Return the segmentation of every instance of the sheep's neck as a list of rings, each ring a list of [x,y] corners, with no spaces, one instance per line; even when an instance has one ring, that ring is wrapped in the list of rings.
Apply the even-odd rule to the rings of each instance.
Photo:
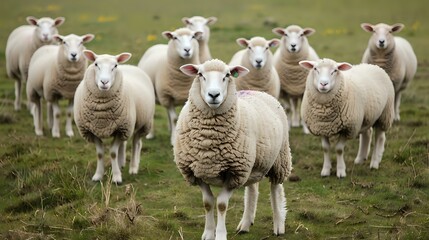
[[[65,59],[60,56],[58,57],[57,72],[57,78],[53,80],[52,85],[52,89],[56,92],[62,97],[69,99],[73,98],[77,87],[83,78],[84,76],[86,61],[82,59],[76,62],[70,62],[66,59]],[[58,54],[61,55],[63,54]]]
[[[392,79],[391,73],[392,75],[393,70],[394,60],[394,55],[395,47],[394,47],[390,49],[380,49],[376,48],[370,50],[370,59],[369,63],[372,64],[376,65],[380,67],[385,70]]]
[[[303,68],[299,65],[299,61],[303,60],[306,58],[299,54],[288,54],[284,56],[286,57],[281,58],[281,62],[277,63],[279,67],[276,68],[278,72],[281,84],[281,89],[289,95],[299,97],[303,95],[305,89],[306,79],[308,74],[308,70]]]

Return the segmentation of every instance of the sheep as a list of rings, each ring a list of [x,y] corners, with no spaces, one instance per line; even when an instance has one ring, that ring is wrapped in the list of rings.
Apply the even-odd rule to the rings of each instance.
[[[208,60],[212,59],[208,44],[210,36],[210,30],[209,25],[211,25],[217,22],[217,18],[215,17],[210,17],[206,18],[199,16],[194,16],[190,18],[185,17],[181,19],[184,24],[185,24],[187,28],[191,29],[193,31],[197,31],[202,32],[202,36],[201,37],[198,41],[199,47],[199,54],[200,62],[204,62]]]
[[[43,125],[41,103],[42,96],[48,103],[48,123],[52,131],[52,135],[55,139],[60,137],[59,119],[61,112],[58,101],[63,98],[69,100],[69,104],[67,108],[66,135],[70,137],[74,136],[72,125],[73,100],[75,91],[80,82],[83,78],[87,65],[87,60],[82,56],[82,52],[85,48],[83,44],[90,42],[94,39],[94,34],[88,34],[81,36],[71,34],[66,36],[54,35],[53,39],[61,44],[59,45],[50,45],[44,46],[38,49],[31,58],[26,91],[27,91],[27,97],[31,104],[36,136],[43,136]]]
[[[64,17],[59,17],[55,19],[45,17],[38,19],[32,16],[28,16],[26,19],[30,25],[24,25],[17,28],[12,31],[7,40],[5,56],[6,60],[6,71],[9,78],[15,79],[15,94],[14,109],[18,112],[21,108],[21,104],[22,84],[25,84],[28,76],[28,69],[31,57],[36,50],[42,46],[54,43],[53,42],[53,35],[58,33],[57,28],[64,23],[65,19]]]
[[[142,146],[141,137],[147,134],[153,122],[155,103],[155,98],[152,83],[146,73],[136,66],[126,65],[118,65],[126,62],[131,57],[131,53],[122,53],[115,56],[105,54],[97,55],[89,50],[84,50],[84,55],[87,59],[94,62],[88,68],[82,81],[76,89],[74,101],[74,119],[82,137],[88,141],[96,143],[97,165],[96,171],[92,178],[93,181],[101,181],[104,174],[104,163],[103,159],[104,151],[102,139],[113,137],[113,142],[110,150],[112,170],[112,181],[118,184],[122,182],[120,167],[125,166],[125,152],[126,140],[132,136],[132,153],[129,170],[129,174],[137,174],[140,160],[140,154]]]
[[[308,134],[309,132],[303,121],[300,121],[300,106],[305,88],[305,84],[308,71],[299,66],[299,61],[304,60],[310,60],[315,61],[319,59],[319,58],[314,49],[308,43],[307,37],[315,33],[314,28],[302,28],[296,25],[291,25],[286,28],[274,28],[272,32],[282,37],[280,46],[276,51],[274,55],[274,65],[279,75],[281,86],[281,98],[289,100],[291,115],[291,120],[290,122],[292,127],[299,127],[302,123],[304,133]]]
[[[233,77],[241,77],[250,71],[241,66],[229,66],[219,60],[215,59],[200,65],[188,64],[183,66],[179,69],[186,74],[195,78],[189,93],[189,99],[180,113],[177,124],[175,143],[173,149],[175,163],[186,181],[193,185],[198,185],[202,192],[206,215],[205,229],[201,239],[226,239],[227,233],[225,226],[226,211],[228,207],[228,202],[234,190],[245,185],[244,211],[243,216],[237,228],[238,232],[248,232],[250,225],[254,222],[258,192],[258,182],[265,176],[269,177],[271,184],[271,202],[273,211],[274,235],[285,234],[286,200],[282,183],[291,172],[292,167],[288,133],[288,124],[286,115],[280,103],[273,97],[266,93],[257,91],[237,91]],[[217,198],[217,207],[218,221],[216,226],[214,219],[214,197],[211,190],[210,185],[222,187]]]
[[[393,35],[393,33],[399,33],[404,27],[404,25],[400,23],[389,25],[382,23],[376,25],[372,25],[367,23],[362,23],[361,28],[365,31],[373,33],[369,40],[368,46],[365,50],[362,60],[363,63],[368,63],[377,65],[384,69],[392,80],[395,90],[395,121],[400,121],[400,104],[402,92],[406,89],[408,85],[412,80],[417,70],[417,58],[410,43],[406,39]]]
[[[152,81],[155,91],[156,99],[158,103],[167,109],[170,133],[171,137],[170,143],[173,144],[175,124],[177,118],[175,106],[184,104],[188,96],[188,92],[194,79],[183,74],[179,69],[182,65],[191,63],[199,65],[198,44],[197,40],[201,37],[202,32],[195,32],[186,28],[179,28],[172,32],[167,30],[161,34],[169,40],[168,45],[162,44],[154,45],[147,50],[139,61],[138,66],[148,74]],[[154,135],[154,129],[152,129],[146,138],[152,138]]]
[[[280,81],[276,70],[273,65],[272,58],[273,56],[269,48],[278,46],[280,42],[278,39],[273,39],[268,41],[262,37],[254,37],[249,40],[243,38],[239,38],[236,40],[239,45],[245,48],[235,53],[230,62],[229,65],[236,65],[240,64],[250,70],[250,73],[243,77],[236,78],[236,82],[237,90],[257,90],[266,92],[278,99],[280,92]]]
[[[372,131],[373,127],[375,131],[375,141],[370,168],[378,169],[382,158],[386,138],[385,133],[391,126],[394,116],[394,90],[393,85],[385,71],[376,65],[362,64],[353,66],[348,63],[338,63],[330,59],[323,59],[316,61],[300,61],[300,65],[310,71],[306,83],[306,87],[301,108],[301,114],[311,133],[322,138],[322,146],[324,153],[324,162],[321,176],[330,176],[331,164],[329,153],[330,144],[329,137],[339,137],[335,148],[337,156],[337,178],[346,177],[346,167],[344,161],[343,153],[346,140],[354,138],[359,135],[360,141],[358,154],[353,163],[362,164],[368,157]]]

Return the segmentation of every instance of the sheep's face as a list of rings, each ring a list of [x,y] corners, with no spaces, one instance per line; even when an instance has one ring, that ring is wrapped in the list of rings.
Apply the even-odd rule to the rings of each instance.
[[[250,63],[254,68],[258,69],[263,68],[271,56],[272,54],[269,49],[270,47],[274,47],[278,45],[279,44],[279,40],[277,39],[273,39],[269,41],[268,42],[265,38],[259,37],[255,37],[250,40],[245,40],[247,39],[241,38],[237,39],[237,43],[242,46],[247,48],[246,55],[247,58]]]
[[[75,62],[79,61],[85,48],[83,44],[84,44],[93,40],[94,36],[94,35],[90,34],[82,35],[84,36],[79,36],[72,34],[66,36],[54,35],[54,39],[60,43],[62,47],[61,46],[61,50],[60,54],[63,54],[66,59],[71,62]]]
[[[336,63],[335,61],[328,59],[324,59],[317,61],[302,61],[299,63],[301,66],[310,70],[309,78],[312,78],[312,83],[315,88],[321,93],[327,93],[331,91],[335,87],[337,80],[339,75],[341,74],[340,71],[345,71],[351,69],[352,65],[348,63]]]
[[[190,18],[185,18],[187,17],[182,18],[182,22],[186,25],[186,27],[193,31],[198,32],[202,32],[202,34],[200,40],[208,40],[210,32],[208,26],[216,22],[217,18],[216,17],[212,17],[206,18],[199,16],[195,16]]]
[[[363,30],[369,32],[373,34],[370,39],[369,41],[371,46],[374,46],[379,49],[392,49],[394,46],[394,37],[392,33],[398,32],[402,30],[404,26],[405,25],[398,23],[399,24],[389,25],[382,23],[380,23],[376,25],[372,25],[367,23],[362,23],[361,26]]]
[[[103,55],[97,55],[91,51],[85,49],[84,53],[85,57],[90,61],[94,61],[93,65],[95,73],[95,83],[100,91],[108,91],[115,83],[117,77],[118,71],[118,64],[128,61],[131,56],[131,53],[122,53],[118,55],[114,56],[105,54]]]
[[[65,19],[61,17],[57,18],[54,20],[50,18],[42,18],[38,19],[30,16],[31,17],[27,17],[27,22],[31,25],[36,26],[36,34],[39,39],[43,42],[46,43],[50,43],[52,40],[54,35],[58,33],[57,29],[56,27],[60,26],[65,20]]]
[[[279,28],[277,28],[273,29],[273,32],[281,36],[282,36],[284,46],[286,47],[287,51],[291,52],[292,53],[297,53],[301,50],[303,45],[308,43],[307,42],[307,37],[315,33],[315,30],[311,28],[305,28],[303,29],[298,26],[294,25],[293,25],[285,29]]]
[[[219,60],[212,60],[200,65],[196,65],[188,64],[181,67],[181,71],[190,76],[196,76],[200,84],[200,94],[202,98],[208,106],[212,109],[218,109],[225,100],[228,93],[228,86],[233,77],[237,77],[242,76],[248,73],[248,71],[245,67],[237,66],[232,67],[228,66]],[[216,66],[215,70],[210,64],[211,63]]]
[[[194,53],[198,47],[198,43],[197,40],[199,40],[202,34],[202,32],[196,32],[188,30],[179,29],[174,32],[163,32],[163,34],[166,38],[170,39],[170,43],[168,44],[173,44],[174,49],[175,49],[180,57],[184,59],[189,59],[193,57]]]

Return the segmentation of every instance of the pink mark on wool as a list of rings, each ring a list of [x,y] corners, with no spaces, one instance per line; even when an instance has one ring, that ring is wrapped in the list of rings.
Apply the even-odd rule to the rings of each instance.
[[[237,96],[240,97],[251,95],[255,94],[254,93],[254,91],[248,90],[241,90],[237,92]]]

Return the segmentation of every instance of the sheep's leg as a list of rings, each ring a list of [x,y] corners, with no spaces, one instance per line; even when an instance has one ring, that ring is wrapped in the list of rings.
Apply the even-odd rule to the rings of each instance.
[[[344,159],[344,150],[346,139],[340,137],[337,143],[335,148],[336,152],[337,160],[337,177],[339,178],[346,177],[346,167]]]
[[[322,146],[324,154],[324,160],[323,167],[321,172],[321,176],[323,177],[330,176],[331,166],[332,168],[330,157],[330,145],[329,138],[325,137],[322,137]]]
[[[205,210],[205,227],[204,232],[201,238],[203,240],[209,240],[215,239],[215,229],[216,227],[214,215],[214,209],[215,199],[209,185],[208,185],[204,183],[200,183],[200,187],[202,194],[203,202]]]
[[[385,131],[382,130],[378,128],[375,128],[375,141],[373,153],[371,159],[370,168],[378,169],[379,167],[380,162],[381,162],[384,151],[384,147],[386,138],[385,135]]]
[[[47,121],[49,129],[52,129],[53,127],[53,119],[54,117],[52,105],[50,102],[47,102]]]
[[[72,137],[74,136],[73,127],[72,129],[73,113],[73,100],[69,100],[69,103],[67,108],[66,129],[66,134],[68,137]]]
[[[43,117],[41,103],[41,98],[39,98],[32,104],[33,116],[35,131],[36,135],[39,136],[43,136]]]
[[[216,240],[225,240],[227,239],[226,220],[226,216],[229,200],[232,195],[233,191],[227,188],[228,187],[223,187],[219,194],[217,198],[217,215],[216,236]]]
[[[271,194],[270,194],[272,210],[273,212],[273,226],[274,234],[278,236],[285,233],[285,222],[287,210],[286,209],[286,197],[285,199],[283,184],[273,184],[272,182],[271,187]]]
[[[120,144],[118,151],[118,163],[119,167],[124,167],[126,163],[126,143],[128,142],[124,141]]]
[[[300,124],[298,112],[298,102],[296,98],[292,97],[290,98],[291,112],[292,116],[291,117],[291,122],[292,122],[291,126],[294,127],[299,127]]]
[[[138,172],[139,167],[141,150],[142,146],[141,136],[140,135],[136,133],[133,138],[132,156],[131,157],[129,172],[131,174],[137,174]]]
[[[94,141],[96,146],[97,160],[97,167],[95,173],[92,178],[92,181],[98,181],[102,180],[104,173],[104,162],[103,158],[104,154],[104,149],[102,141],[99,138],[95,137]]]
[[[372,128],[369,128],[368,130],[360,134],[359,139],[359,147],[358,154],[354,162],[356,164],[361,164],[368,158],[369,150],[370,152],[370,147],[372,132]]]
[[[396,93],[395,94],[394,111],[395,113],[394,121],[400,121],[400,108],[401,96],[402,92],[400,91],[399,91]]]
[[[174,145],[175,137],[175,126],[177,119],[176,113],[174,105],[170,105],[167,110],[168,111],[168,115],[169,125],[171,136],[171,145]]]
[[[59,126],[61,111],[59,105],[57,101],[51,102],[52,106],[54,118],[53,119],[52,136],[55,138],[59,138],[60,136],[60,130]]]
[[[115,137],[112,144],[110,151],[111,158],[112,174],[112,182],[118,184],[122,183],[122,180],[121,171],[119,167],[118,160],[118,152],[121,144],[123,144],[123,141],[122,141],[118,138]]]
[[[249,230],[250,226],[254,224],[254,221],[256,212],[258,196],[259,194],[258,189],[259,183],[256,183],[245,187],[244,204],[244,210],[242,218],[238,226],[237,227],[237,232],[249,232]]]
[[[21,110],[21,101],[22,83],[23,81],[19,78],[15,80],[15,94],[14,109],[17,111]]]

